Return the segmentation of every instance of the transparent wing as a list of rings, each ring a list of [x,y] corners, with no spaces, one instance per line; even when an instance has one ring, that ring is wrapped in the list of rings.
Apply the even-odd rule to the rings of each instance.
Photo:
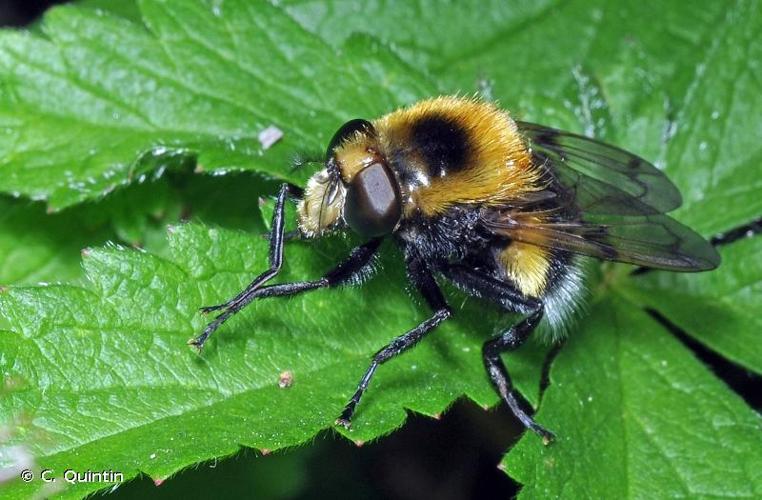
[[[545,168],[563,189],[555,189],[558,204],[567,204],[573,201],[581,211],[591,214],[628,215],[653,215],[667,212],[679,207],[682,201],[679,191],[663,173],[647,161],[622,149],[579,135],[525,122],[517,122],[520,131],[528,140],[536,161]]]
[[[666,215],[660,214],[645,216],[588,216],[586,220],[572,221],[547,221],[548,212],[502,212],[494,210],[482,215],[484,224],[494,232],[515,240],[549,248],[560,248],[576,253],[609,260],[656,268],[678,271],[699,271],[713,269],[719,265],[720,258],[713,246],[697,233]]]
[[[537,201],[500,209],[486,209],[482,214],[483,224],[493,232],[515,240],[543,247],[562,249],[603,259],[677,271],[698,271],[712,269],[719,265],[720,257],[712,246],[697,233],[664,214],[682,204],[679,191],[663,173],[645,160],[623,150],[586,137],[526,122],[517,122],[521,132],[529,142],[534,158],[546,171],[550,180]]]

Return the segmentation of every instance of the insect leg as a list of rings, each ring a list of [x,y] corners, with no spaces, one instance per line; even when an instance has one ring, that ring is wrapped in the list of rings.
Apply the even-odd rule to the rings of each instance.
[[[517,349],[530,335],[542,318],[543,314],[542,302],[537,299],[525,296],[510,282],[498,279],[490,275],[462,265],[450,265],[441,270],[444,276],[468,293],[495,302],[509,310],[530,314],[526,318],[505,332],[486,342],[483,347],[483,357],[486,369],[494,386],[501,397],[524,426],[539,434],[547,444],[553,439],[553,434],[536,423],[521,407],[514,393],[506,367],[500,356],[501,353]]]
[[[322,277],[316,280],[280,284],[247,289],[245,293],[240,294],[236,301],[228,307],[211,322],[207,326],[200,335],[190,340],[189,344],[201,349],[208,338],[215,331],[228,319],[256,299],[277,296],[294,295],[302,292],[319,288],[330,287],[350,283],[359,276],[363,275],[380,245],[382,239],[374,239],[355,248],[347,258]]]
[[[500,356],[502,353],[514,350],[523,344],[542,319],[544,309],[540,307],[535,311],[505,332],[486,342],[483,346],[483,358],[486,369],[494,386],[501,397],[524,426],[538,434],[546,445],[554,440],[554,434],[535,422],[533,418],[522,409],[512,389],[512,385],[505,365]]]
[[[232,308],[246,296],[277,275],[281,268],[283,257],[284,229],[285,224],[284,217],[286,200],[289,194],[297,196],[301,193],[301,188],[285,183],[281,187],[276,202],[272,220],[272,226],[269,238],[270,242],[269,257],[270,265],[269,269],[258,276],[242,291],[232,299],[225,303],[201,308],[202,313],[208,313],[213,311]]]
[[[529,312],[537,310],[541,305],[540,301],[531,297],[527,297],[510,282],[498,279],[486,273],[477,271],[467,266],[454,264],[447,266],[441,270],[442,274],[466,293],[492,301],[510,310],[518,312]]]
[[[396,338],[390,343],[375,354],[370,365],[361,379],[355,392],[343,410],[336,423],[348,429],[351,424],[351,419],[359,402],[378,366],[417,344],[423,337],[451,315],[451,311],[444,298],[440,289],[430,271],[422,260],[418,259],[408,260],[408,276],[421,293],[428,304],[434,311],[432,316],[404,334]]]

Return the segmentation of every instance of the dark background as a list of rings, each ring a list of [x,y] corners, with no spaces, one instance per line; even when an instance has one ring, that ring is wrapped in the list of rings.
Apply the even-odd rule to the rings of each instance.
[[[378,442],[357,446],[329,431],[322,433],[311,446],[265,456],[246,449],[224,460],[201,464],[180,473],[157,487],[147,476],[131,481],[118,489],[110,498],[126,498],[225,497],[242,496],[258,498],[385,498],[411,499],[434,498],[442,500],[463,498],[514,497],[520,487],[496,467],[505,451],[516,441],[522,430],[512,415],[503,407],[486,412],[472,403],[462,401],[456,403],[439,421],[411,414],[408,423],[400,430]],[[681,331],[657,316],[672,332],[733,389],[757,410],[762,409],[762,379],[728,362],[689,338]],[[0,0],[0,26],[23,26],[35,21],[47,7],[65,1],[33,0]],[[761,231],[762,221],[726,235],[723,242]]]
[[[22,26],[28,24],[40,15],[49,6],[59,3],[64,3],[64,0],[55,1],[45,0],[0,0],[0,26]]]

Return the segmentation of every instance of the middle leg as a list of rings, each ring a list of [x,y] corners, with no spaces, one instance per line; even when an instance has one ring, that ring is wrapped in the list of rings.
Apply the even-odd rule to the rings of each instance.
[[[451,315],[451,310],[446,302],[442,293],[426,263],[419,257],[407,258],[408,276],[434,312],[432,316],[404,334],[396,338],[390,343],[375,354],[370,365],[361,379],[355,392],[336,421],[336,425],[340,425],[348,429],[351,425],[351,420],[357,406],[378,366],[416,345],[426,335]]]

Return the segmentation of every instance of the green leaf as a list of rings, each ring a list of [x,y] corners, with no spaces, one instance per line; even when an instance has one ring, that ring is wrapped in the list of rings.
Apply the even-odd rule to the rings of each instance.
[[[0,368],[6,392],[0,400],[0,422],[16,430],[9,443],[27,446],[41,466],[55,470],[111,468],[133,478],[140,470],[159,480],[197,461],[234,453],[240,445],[272,450],[303,443],[332,424],[368,364],[372,354],[394,337],[424,319],[423,311],[413,305],[402,287],[403,277],[399,265],[386,261],[384,278],[372,280],[360,291],[349,289],[319,291],[288,301],[272,300],[254,304],[227,324],[198,357],[184,342],[201,329],[207,319],[196,313],[201,305],[221,302],[241,289],[266,263],[267,241],[250,234],[196,225],[179,225],[169,233],[169,259],[116,246],[85,253],[86,284],[10,289],[0,295]],[[382,366],[358,412],[349,438],[364,441],[390,432],[404,421],[406,408],[434,416],[463,394],[486,406],[497,402],[481,364],[481,346],[501,314],[471,301],[458,300],[458,317],[392,366]],[[345,242],[337,241],[287,247],[285,280],[303,279],[326,269],[348,250]],[[511,361],[513,380],[535,402],[544,347],[529,347]],[[28,495],[41,484],[15,483],[9,495]],[[279,375],[286,370],[293,372],[293,387],[279,389]],[[82,495],[103,485],[81,484],[71,488],[71,494]]]
[[[53,216],[46,214],[45,207],[38,203],[33,203],[2,197],[0,201],[0,285],[17,284],[30,284],[49,281],[71,281],[80,277],[80,250],[91,243],[97,245],[107,242],[111,233],[99,224],[83,224],[79,218],[66,213]]]
[[[77,4],[80,6],[84,6],[95,9],[99,9],[135,22],[141,22],[142,19],[140,9],[137,0],[77,0]]]
[[[760,297],[762,297],[762,262],[759,257],[762,253],[762,237],[743,239],[720,249],[724,264],[717,272],[696,274],[647,273],[632,281],[632,287],[626,291],[635,300],[657,310],[675,324],[703,343],[724,356],[749,369],[762,374],[762,319],[759,314]]]
[[[359,11],[352,2],[285,2],[298,22],[266,3],[138,1],[141,16],[76,7],[57,8],[43,21],[43,34],[0,32],[0,190],[46,200],[53,209],[100,197],[117,186],[197,163],[205,170],[249,169],[300,182],[308,174],[287,169],[295,150],[320,153],[337,125],[346,118],[375,116],[438,91],[468,93],[481,87],[519,117],[589,133],[633,150],[665,167],[686,197],[678,217],[707,235],[748,221],[762,214],[759,192],[760,123],[753,111],[761,106],[760,8],[756,2],[667,4],[655,16],[649,3],[399,2],[370,2]],[[182,345],[205,324],[195,308],[231,297],[267,264],[256,200],[275,185],[259,181],[249,190],[231,179],[229,184],[192,189],[178,199],[173,190],[127,196],[100,219],[123,241],[143,243],[150,253],[113,247],[88,251],[81,285],[11,288],[0,293],[0,428],[13,444],[31,449],[40,467],[121,470],[129,479],[142,470],[157,480],[198,461],[234,453],[241,445],[271,450],[306,442],[332,422],[375,350],[425,317],[425,309],[409,303],[397,254],[387,247],[384,274],[360,290],[323,291],[292,300],[254,304],[222,329],[200,359]],[[554,363],[538,420],[560,434],[558,445],[544,449],[534,436],[527,436],[503,464],[524,486],[523,494],[647,496],[670,494],[760,496],[759,418],[639,308],[647,304],[726,357],[759,371],[757,320],[724,297],[758,310],[757,268],[747,263],[759,252],[757,239],[724,248],[725,264],[712,274],[688,276],[647,275],[635,278],[607,269],[596,291],[626,296],[598,302]],[[501,325],[499,312],[455,294],[456,318],[410,353],[380,370],[359,411],[350,439],[374,439],[403,423],[406,408],[434,416],[463,394],[486,406],[497,402],[481,366],[480,344]],[[70,264],[82,242],[97,246],[99,236],[59,230],[41,252],[22,232],[26,220],[43,230],[50,221],[35,204],[32,213],[0,220],[0,252],[27,246],[47,259],[61,248]],[[285,280],[316,277],[348,252],[348,241],[289,245]],[[513,379],[533,406],[539,406],[539,377],[546,349],[535,344],[507,357]],[[164,244],[155,227],[179,218],[188,206],[198,218],[227,227],[178,226]],[[256,133],[272,123],[285,132],[283,140],[262,152]],[[31,257],[17,279],[27,283],[69,265],[37,270]],[[16,498],[47,490],[17,482],[2,492]],[[294,372],[295,386],[280,390],[277,377],[284,369]],[[87,494],[103,485],[81,484],[66,491],[71,496]],[[252,221],[236,209],[251,206]]]
[[[547,14],[557,4],[549,0],[530,2],[519,0],[470,0],[454,2],[435,0],[417,0],[395,3],[394,8],[390,8],[390,2],[382,0],[367,1],[362,4],[348,0],[284,0],[279,3],[302,25],[316,33],[335,46],[341,46],[352,33],[364,32],[391,42],[396,53],[415,66],[429,68],[435,73],[452,78],[450,64],[459,61],[466,61],[481,53],[491,50],[493,45],[515,32],[530,28],[533,21]],[[476,83],[469,82],[468,88]],[[369,24],[366,19],[374,19]]]
[[[166,177],[141,184],[135,184],[102,200],[83,204],[52,214],[47,213],[43,203],[0,196],[0,285],[77,281],[82,275],[80,252],[87,247],[98,246],[110,241],[119,242],[146,249],[159,254],[166,254],[165,225],[190,217],[210,223],[257,232],[265,232],[259,214],[259,196],[274,189],[273,183],[249,172],[218,177],[199,175],[189,177]]]
[[[758,498],[762,493],[762,418],[719,381],[659,324],[621,299],[614,298],[596,304],[589,317],[561,351],[550,370],[550,384],[537,417],[556,431],[561,438],[551,447],[538,447],[533,436],[526,435],[509,453],[502,466],[524,485],[521,496],[525,498],[698,498],[721,497]]]
[[[287,170],[295,151],[322,152],[330,135],[347,117],[372,116],[434,92],[432,85],[376,42],[366,37],[355,38],[340,53],[305,31],[281,11],[265,2],[230,1],[223,4],[147,0],[139,2],[144,26],[105,11],[74,6],[54,9],[43,19],[41,35],[5,30],[0,35],[0,190],[46,200],[56,209],[97,197],[157,169],[173,168],[193,156],[204,170],[255,169],[293,180],[305,178]],[[258,133],[273,125],[284,132],[283,139],[266,151],[259,142]]]
[[[109,241],[119,241],[158,250],[153,244],[157,239],[151,236],[169,220],[176,220],[179,211],[164,219],[173,193],[165,179],[161,181],[135,185],[99,202],[80,205],[57,213],[49,213],[42,202],[34,202],[24,199],[0,198],[0,285],[76,281],[82,276],[80,253],[85,247],[102,245]]]

